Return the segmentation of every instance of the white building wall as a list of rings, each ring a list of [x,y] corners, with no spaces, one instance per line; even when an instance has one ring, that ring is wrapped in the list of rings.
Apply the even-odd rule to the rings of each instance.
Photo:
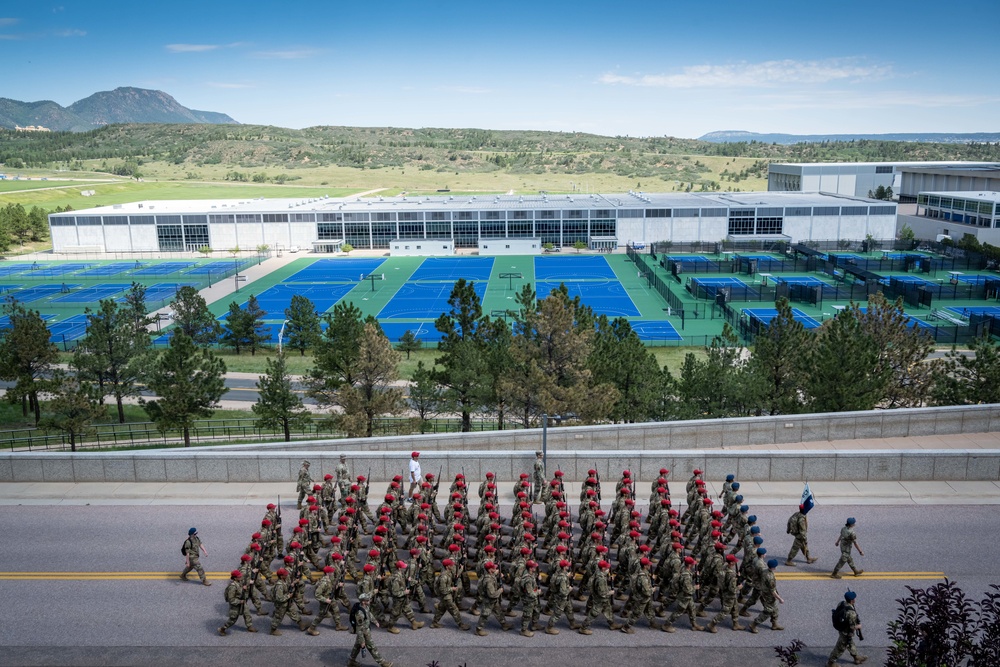
[[[403,240],[390,240],[390,256],[450,256],[455,254],[454,247],[454,241],[449,239],[407,239]],[[497,242],[508,241],[503,239],[490,239]]]
[[[237,246],[236,223],[217,223],[209,225],[209,235],[211,247],[215,250],[226,250]]]
[[[480,255],[488,256],[507,255],[537,255],[542,253],[542,243],[540,238],[522,239],[480,239],[478,245]]]
[[[807,192],[812,192],[821,191],[821,178],[819,174],[802,174],[802,182],[800,191]]]
[[[783,220],[783,233],[791,238],[792,243],[796,243],[813,238],[812,236],[814,220],[812,216],[786,216]]]
[[[695,240],[714,242],[724,240],[728,234],[728,217],[707,217],[701,219],[701,234],[700,238]]]
[[[839,219],[838,229],[835,236],[830,237],[831,240],[838,239],[863,240],[868,233],[868,215],[854,216],[846,216],[842,215]]]
[[[287,248],[292,244],[289,229],[289,223],[282,222],[276,223],[264,223],[263,230],[263,242],[272,248],[283,247]],[[304,245],[298,243],[295,245]]]
[[[131,250],[136,251],[157,251],[159,248],[155,225],[133,225],[129,228],[131,239]]]
[[[76,226],[60,226],[50,227],[50,233],[53,245],[53,252],[61,252],[67,247],[80,245],[78,239]]]
[[[896,238],[896,216],[888,215],[871,215],[868,220],[869,232],[875,239],[892,239]]]
[[[236,224],[236,237],[237,245],[242,249],[254,249],[258,246],[264,244],[263,222],[259,224]]]
[[[303,223],[293,222],[289,224],[289,238],[288,245],[297,245],[304,248],[311,247],[312,242],[318,240],[317,227],[317,222]]]
[[[622,244],[627,243],[642,242],[647,243],[654,239],[649,239],[645,227],[646,227],[644,219],[640,218],[626,218],[617,220],[617,237]]]
[[[107,252],[127,252],[132,250],[132,244],[129,225],[109,225],[104,228],[104,247]]]
[[[97,225],[91,226],[77,226],[78,236],[78,245],[83,246],[94,246],[105,247],[103,226]]]

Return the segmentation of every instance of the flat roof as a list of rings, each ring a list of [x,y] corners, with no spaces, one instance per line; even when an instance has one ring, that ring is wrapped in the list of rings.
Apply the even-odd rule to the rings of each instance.
[[[1000,203],[1000,192],[990,191],[922,191],[918,194],[923,195],[943,196],[968,200],[979,200]]]
[[[907,167],[947,167],[954,166],[958,167],[987,166],[994,168],[1000,168],[1000,164],[989,162],[961,161],[879,161],[875,162],[815,162],[805,163],[783,162],[772,162],[768,166],[785,166],[808,167],[833,166],[884,166]]]
[[[412,210],[423,209],[469,211],[489,210],[588,209],[687,208],[796,206],[871,205],[895,205],[894,203],[862,197],[820,192],[776,192],[763,191],[735,193],[658,193],[634,192],[603,194],[468,195],[343,198],[321,197],[301,199],[154,200],[104,206],[67,212],[67,215],[118,215],[276,213],[357,212]]]
[[[937,172],[948,173],[971,172],[1000,172],[1000,163],[955,163],[951,164],[934,165],[926,164],[920,164],[906,167],[906,171],[921,172]]]

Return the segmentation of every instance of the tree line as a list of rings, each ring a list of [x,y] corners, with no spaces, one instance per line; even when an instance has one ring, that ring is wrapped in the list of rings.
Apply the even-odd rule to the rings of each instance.
[[[598,316],[563,286],[540,299],[528,284],[515,297],[515,307],[499,318],[484,314],[473,283],[460,278],[450,293],[447,310],[434,323],[441,336],[433,367],[420,361],[408,383],[399,374],[401,357],[422,345],[409,331],[394,348],[374,316],[364,317],[357,305],[341,302],[322,317],[308,298],[296,294],[284,313],[287,342],[258,379],[259,401],[252,407],[259,428],[277,428],[289,439],[292,431],[317,418],[352,436],[372,436],[379,418],[409,414],[416,432],[438,415],[458,415],[464,432],[472,430],[473,418],[491,419],[500,428],[537,426],[544,415],[588,423],[616,423],[809,413],[1000,402],[1000,351],[988,337],[971,342],[972,356],[954,350],[932,361],[933,341],[912,325],[899,302],[874,294],[865,307],[852,303],[815,331],[794,320],[787,298],[776,302],[777,315],[747,348],[727,323],[700,356],[689,352],[677,374],[659,365],[625,318]],[[211,349],[215,342],[253,354],[269,345],[265,313],[252,295],[243,309],[234,301],[221,324],[194,287],[181,287],[172,303],[174,326],[167,350],[152,349],[143,285],[134,283],[121,300],[107,299],[87,315],[87,331],[74,350],[70,373],[54,368],[59,355],[40,314],[9,298],[3,309],[10,322],[0,341],[0,378],[15,383],[6,396],[38,425],[67,432],[72,445],[108,412],[104,402],[113,402],[120,422],[125,420],[123,401],[147,387],[157,398],[138,401],[161,430],[180,429],[188,446],[195,419],[210,417],[224,393],[225,362]],[[311,354],[315,363],[299,381],[288,375],[285,353]],[[299,387],[326,412],[314,416],[304,407]],[[43,411],[39,395],[51,396]]]

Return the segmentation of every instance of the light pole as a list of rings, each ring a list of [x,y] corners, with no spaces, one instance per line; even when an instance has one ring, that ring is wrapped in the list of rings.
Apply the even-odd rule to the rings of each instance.
[[[283,322],[279,331],[277,349],[279,356],[282,352],[282,340],[284,335],[285,327],[288,321],[286,318]]]

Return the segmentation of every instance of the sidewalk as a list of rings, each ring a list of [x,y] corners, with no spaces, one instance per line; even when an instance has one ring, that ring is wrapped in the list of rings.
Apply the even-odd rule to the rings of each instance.
[[[297,496],[294,483],[67,483],[16,482],[0,484],[0,506],[7,505],[262,505],[282,497],[282,506],[293,504]],[[1000,504],[1000,482],[955,482],[909,481],[905,482],[810,482],[810,488],[820,503],[841,505],[951,505]],[[803,482],[741,482],[741,492],[756,505],[796,505],[802,493]],[[374,507],[385,493],[388,483],[372,483],[368,502]],[[639,480],[637,506],[647,506],[651,480]],[[513,501],[511,494],[513,481],[500,481],[501,504],[508,505]],[[674,480],[671,484],[672,495],[683,505],[685,480]],[[580,483],[565,484],[573,507],[579,501]],[[470,502],[473,507],[478,506],[478,480],[472,480]],[[439,503],[443,503],[451,480],[443,480],[438,495]],[[709,481],[710,495],[719,497],[721,482]],[[603,486],[613,491],[612,480],[605,480]],[[602,505],[610,505],[610,498],[605,497]]]

